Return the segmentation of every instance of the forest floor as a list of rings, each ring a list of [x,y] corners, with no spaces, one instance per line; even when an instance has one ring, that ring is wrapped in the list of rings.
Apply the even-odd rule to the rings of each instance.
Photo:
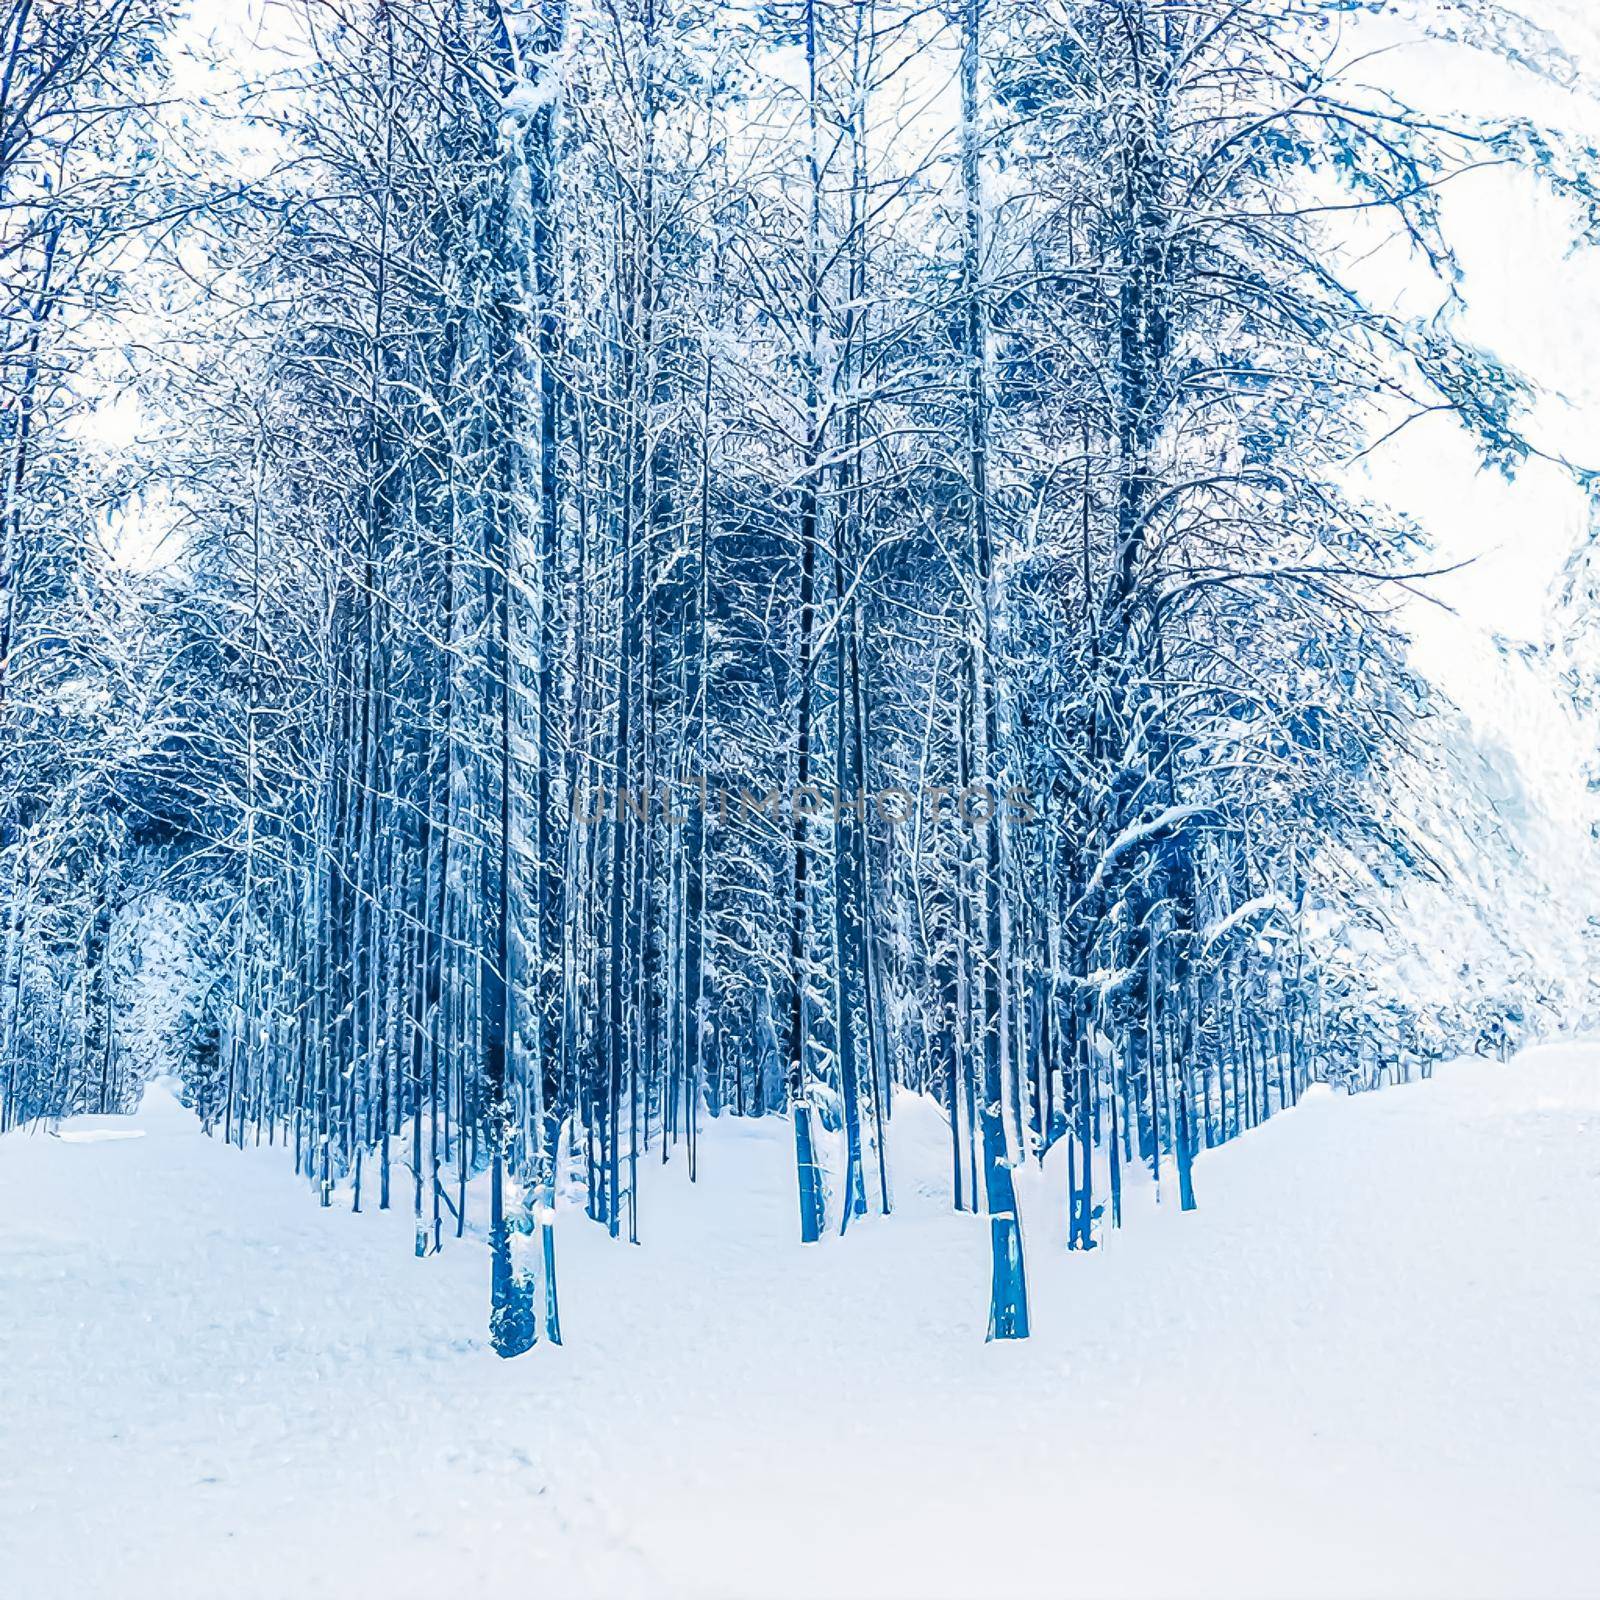
[[[502,1363],[484,1345],[487,1255],[472,1238],[416,1262],[407,1214],[320,1211],[281,1151],[226,1149],[158,1089],[134,1119],[82,1119],[0,1141],[0,1588],[10,1600],[439,1600],[488,1594],[734,1597],[1203,1596],[1595,1596],[1600,1579],[1600,1046],[1550,1045],[1506,1065],[1458,1062],[1423,1083],[1350,1099],[1326,1091],[1197,1165],[1197,1213],[1135,1193],[1125,1230],[1088,1256],[1060,1250],[1059,1186],[1035,1181],[1026,1197],[1036,1337],[1024,1345],[984,1346],[986,1224],[948,1212],[943,1136],[929,1108],[907,1100],[894,1120],[897,1212],[805,1251],[794,1240],[791,1157],[781,1122],[710,1129],[693,1191],[679,1162],[647,1173],[638,1249],[564,1214],[559,1227],[566,1344]]]

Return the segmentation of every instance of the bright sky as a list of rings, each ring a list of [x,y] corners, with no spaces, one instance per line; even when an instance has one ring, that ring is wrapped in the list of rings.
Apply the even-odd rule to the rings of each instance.
[[[1434,539],[1440,563],[1470,561],[1469,567],[1431,582],[1428,590],[1454,609],[1415,603],[1406,612],[1419,666],[1465,708],[1482,738],[1511,752],[1553,814],[1575,818],[1584,803],[1576,766],[1593,753],[1553,680],[1504,661],[1493,647],[1493,635],[1539,644],[1556,638],[1560,622],[1553,605],[1564,562],[1586,535],[1590,514],[1585,495],[1558,466],[1535,461],[1511,483],[1479,468],[1463,432],[1447,417],[1427,417],[1413,424],[1368,462],[1373,494],[1413,515]],[[1586,466],[1600,467],[1600,329],[1593,314],[1600,282],[1600,249],[1573,249],[1573,216],[1530,177],[1487,169],[1459,179],[1447,192],[1443,219],[1464,265],[1466,309],[1454,327],[1532,381],[1541,396],[1527,429],[1536,447]],[[1561,90],[1476,52],[1439,45],[1402,48],[1382,59],[1381,76],[1419,107],[1442,113],[1521,116],[1583,133],[1600,144],[1600,101],[1590,92]],[[1585,70],[1582,81],[1600,83],[1600,9],[1590,0],[1524,0],[1523,13],[1558,37]]]

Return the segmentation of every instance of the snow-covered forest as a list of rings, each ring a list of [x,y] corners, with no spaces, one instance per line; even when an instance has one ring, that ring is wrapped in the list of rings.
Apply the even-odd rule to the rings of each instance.
[[[937,1111],[948,1205],[988,1219],[987,1308],[991,1339],[1030,1333],[1026,1204],[1060,1211],[1065,1249],[1089,1252],[1120,1227],[1130,1184],[1204,1207],[1196,1160],[1325,1085],[1366,1091],[1587,1021],[1585,859],[1565,862],[1559,894],[1530,880],[1514,759],[1485,750],[1409,646],[1410,620],[1456,563],[1368,465],[1420,419],[1444,417],[1488,478],[1538,465],[1586,495],[1588,468],[1536,428],[1537,385],[1470,335],[1447,195],[1475,173],[1505,170],[1538,189],[1575,274],[1598,270],[1600,162],[1582,123],[1480,111],[1387,63],[1417,50],[1587,105],[1581,68],[1537,21],[1485,0],[1362,6],[1330,0],[296,0],[6,0],[0,8],[0,515],[0,1129],[135,1109],[150,1078],[168,1077],[217,1142],[277,1146],[315,1204],[409,1212],[419,1258],[488,1239],[483,1302],[501,1355],[562,1339],[557,1240],[570,1228],[645,1240],[644,1168],[716,1161],[706,1130],[757,1117],[784,1129],[796,1240],[820,1244],[896,1207],[896,1127]],[[1524,649],[1585,717],[1599,681],[1581,645],[1591,569],[1572,552],[1566,646]]]
[[[1600,1277],[1600,822],[1600,21],[1574,0],[0,0],[0,1591],[109,1600],[472,1595],[524,1584],[577,1597],[1598,1596]]]

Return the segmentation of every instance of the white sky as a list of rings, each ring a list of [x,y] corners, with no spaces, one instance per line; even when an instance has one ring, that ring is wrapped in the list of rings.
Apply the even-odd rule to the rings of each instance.
[[[1584,494],[1558,466],[1533,461],[1509,484],[1495,471],[1482,471],[1462,430],[1447,416],[1419,419],[1367,462],[1371,493],[1414,516],[1434,540],[1439,564],[1469,560],[1469,567],[1430,582],[1429,591],[1454,610],[1414,602],[1406,611],[1418,665],[1465,709],[1483,740],[1513,753],[1546,809],[1575,823],[1586,808],[1577,767],[1594,754],[1553,679],[1501,659],[1492,636],[1537,643],[1554,640],[1561,622],[1552,607],[1564,562],[1586,535],[1590,511]],[[1600,467],[1600,249],[1574,249],[1572,214],[1529,176],[1501,169],[1472,173],[1450,185],[1444,201],[1444,224],[1462,259],[1466,308],[1454,328],[1528,378],[1541,393],[1533,417],[1523,423],[1535,446],[1585,466]],[[1458,46],[1422,45],[1399,49],[1382,59],[1382,77],[1415,105],[1442,113],[1525,116],[1600,140],[1600,101],[1587,91],[1570,92]],[[1585,70],[1582,81],[1600,84],[1600,6],[1593,0],[1523,0],[1522,12],[1557,36]]]

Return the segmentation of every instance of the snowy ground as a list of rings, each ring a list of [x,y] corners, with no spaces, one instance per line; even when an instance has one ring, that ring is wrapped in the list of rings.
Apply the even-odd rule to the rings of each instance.
[[[1426,1083],[1351,1100],[1325,1093],[1198,1166],[1201,1211],[1186,1217],[1141,1198],[1127,1231],[1087,1258],[1057,1251],[1037,1192],[1029,1234],[1038,1337],[1023,1347],[983,1346],[984,1225],[944,1210],[942,1158],[923,1107],[898,1115],[899,1213],[807,1252],[794,1243],[790,1170],[780,1125],[708,1133],[697,1191],[672,1167],[645,1194],[643,1248],[614,1245],[578,1218],[561,1225],[566,1346],[502,1364],[482,1344],[487,1260],[472,1240],[416,1263],[406,1217],[320,1212],[277,1152],[237,1152],[210,1141],[162,1094],[135,1119],[90,1119],[0,1141],[0,1590],[11,1600],[300,1600],[479,1596],[978,1596],[1572,1596],[1600,1594],[1600,1047],[1549,1046],[1505,1066],[1463,1062]]]

